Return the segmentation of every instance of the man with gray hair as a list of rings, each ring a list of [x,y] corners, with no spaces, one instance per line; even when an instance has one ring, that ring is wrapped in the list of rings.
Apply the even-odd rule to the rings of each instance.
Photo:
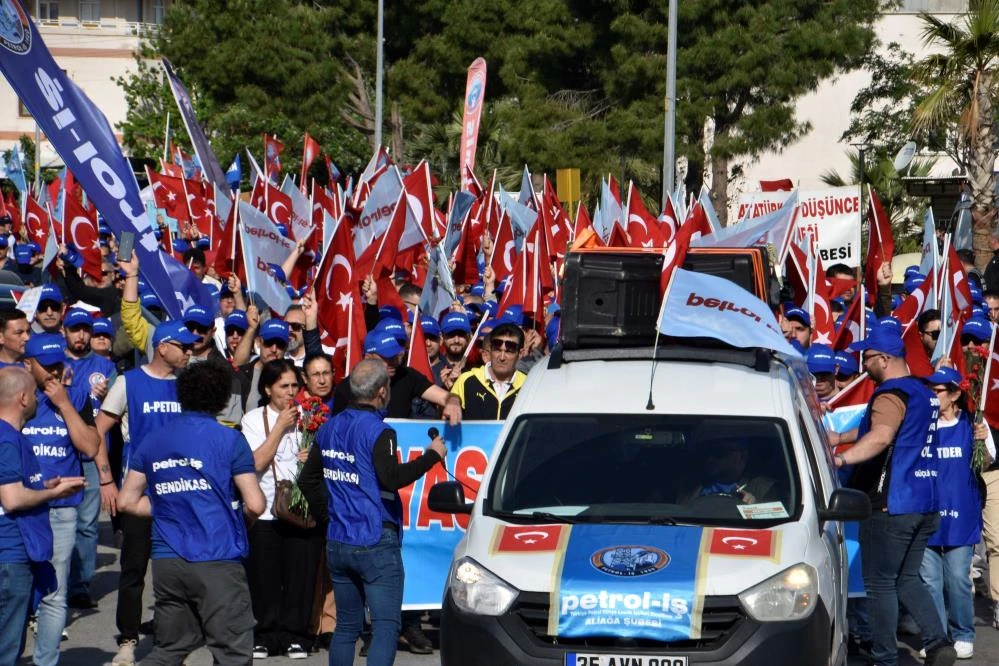
[[[361,633],[365,604],[370,610],[373,635],[367,663],[380,666],[393,663],[401,627],[400,617],[404,575],[401,556],[401,528],[402,506],[398,490],[413,483],[446,456],[446,448],[442,438],[436,436],[423,456],[403,464],[396,457],[398,445],[395,431],[385,425],[379,412],[388,404],[391,392],[389,375],[385,363],[377,359],[367,359],[354,366],[349,379],[353,402],[319,429],[315,446],[321,451],[328,502],[327,562],[332,582],[337,611],[337,622],[330,648],[330,664],[353,664],[356,641]]]

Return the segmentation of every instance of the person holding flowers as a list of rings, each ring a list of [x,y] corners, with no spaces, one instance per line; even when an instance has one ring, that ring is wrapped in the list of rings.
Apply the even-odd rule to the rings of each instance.
[[[256,472],[266,500],[266,509],[249,531],[250,551],[247,567],[254,616],[257,620],[254,642],[254,659],[260,659],[275,655],[285,655],[293,659],[305,659],[312,647],[313,638],[310,629],[314,588],[323,542],[321,530],[280,519],[276,513],[275,502],[283,482],[295,483],[319,424],[323,404],[314,398],[300,406],[294,401],[300,387],[297,371],[290,359],[276,359],[263,364],[259,382],[260,406],[245,414],[242,420],[242,431],[252,449]],[[304,512],[303,499],[293,485],[290,506]]]

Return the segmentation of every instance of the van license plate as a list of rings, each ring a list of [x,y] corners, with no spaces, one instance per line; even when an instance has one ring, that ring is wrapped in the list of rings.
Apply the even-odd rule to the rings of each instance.
[[[566,666],[688,666],[688,660],[686,656],[647,656],[577,653],[566,653]]]

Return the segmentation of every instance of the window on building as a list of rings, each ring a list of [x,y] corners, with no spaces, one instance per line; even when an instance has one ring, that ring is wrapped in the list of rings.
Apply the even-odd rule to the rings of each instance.
[[[57,21],[59,18],[59,4],[57,0],[39,0],[38,5],[38,19],[41,21]]]
[[[100,0],[80,0],[79,7],[81,22],[92,22],[96,23],[100,21],[101,17],[100,4]]]
[[[164,20],[165,8],[165,0],[152,0],[152,22],[158,25],[162,24]]]

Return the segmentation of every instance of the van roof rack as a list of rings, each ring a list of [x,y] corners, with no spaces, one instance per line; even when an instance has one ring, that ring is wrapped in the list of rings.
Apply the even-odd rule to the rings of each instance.
[[[656,348],[651,346],[639,347],[622,347],[575,349],[563,349],[560,344],[551,352],[548,368],[555,369],[566,363],[601,360],[606,361],[651,360],[655,349],[655,359],[661,361],[710,362],[740,365],[761,372],[769,372],[772,350],[762,348],[738,348],[722,344],[716,339],[687,338],[684,345],[672,342],[661,344]]]

